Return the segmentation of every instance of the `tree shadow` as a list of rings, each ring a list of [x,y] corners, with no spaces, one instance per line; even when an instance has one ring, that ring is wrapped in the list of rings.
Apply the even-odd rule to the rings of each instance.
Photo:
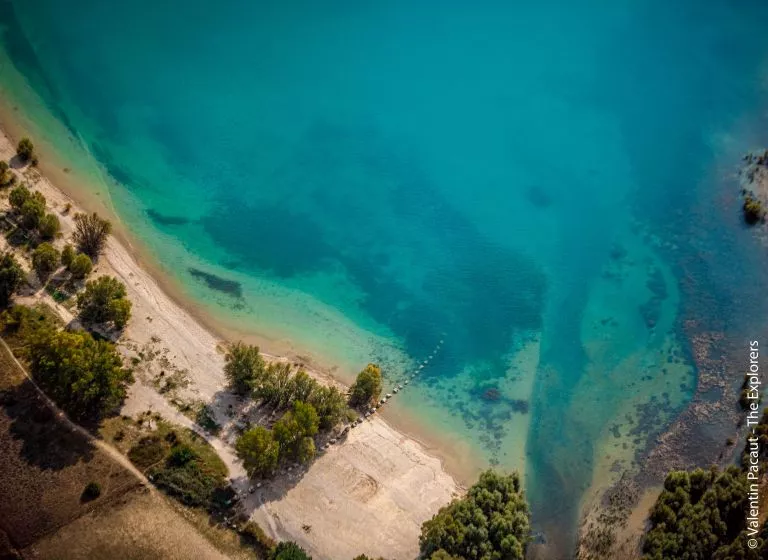
[[[0,420],[1,424],[10,421],[8,432],[13,439],[21,442],[19,454],[25,462],[45,470],[59,470],[83,461],[91,461],[95,451],[93,444],[77,432],[67,427],[31,382],[26,378],[22,383],[0,392],[0,410],[8,420]]]

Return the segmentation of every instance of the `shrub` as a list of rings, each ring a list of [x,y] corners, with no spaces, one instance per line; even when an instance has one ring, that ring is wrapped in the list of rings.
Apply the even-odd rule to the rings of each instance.
[[[240,394],[244,394],[250,391],[258,381],[263,377],[265,365],[264,361],[260,355],[258,347],[245,344],[241,342],[237,342],[230,349],[225,357],[226,363],[224,368],[224,372],[233,390]]]
[[[6,186],[14,182],[16,177],[10,169],[8,162],[0,159],[0,186]]]
[[[280,543],[275,547],[270,556],[270,560],[312,560],[305,550],[293,542],[285,541]]]
[[[38,225],[38,231],[41,237],[46,240],[53,240],[60,231],[60,223],[58,217],[50,213],[41,218]]]
[[[85,254],[81,253],[74,256],[71,261],[68,268],[74,279],[80,280],[86,277],[91,271],[93,267],[91,259]]]
[[[478,482],[471,487],[464,498],[455,500],[443,508],[431,519],[423,524],[420,539],[421,557],[430,558],[439,551],[468,560],[494,560],[500,558],[512,560],[523,560],[530,533],[528,506],[523,496],[519,477],[516,473],[506,476],[490,471],[482,473]]]
[[[34,146],[30,139],[24,136],[19,142],[17,146],[17,154],[21,161],[26,162],[32,161],[35,157],[34,150]]]
[[[6,252],[0,258],[0,307],[7,307],[10,302],[12,296],[23,282],[24,276],[23,271],[12,253]]]
[[[16,211],[20,211],[25,202],[31,197],[31,193],[26,184],[23,183],[12,189],[9,195],[9,202],[12,208]]]
[[[75,252],[73,246],[70,244],[66,244],[63,249],[61,255],[61,262],[63,266],[69,268],[75,256]]]
[[[39,245],[32,253],[32,261],[33,267],[41,282],[45,283],[53,272],[59,267],[59,253],[50,243],[44,242]]]
[[[365,406],[374,401],[379,399],[381,392],[381,370],[376,364],[368,364],[365,369],[360,372],[350,390],[350,403],[354,406]]]
[[[127,323],[130,317],[131,302],[126,299],[127,292],[124,284],[115,278],[103,276],[95,280],[87,282],[84,291],[77,296],[77,303],[80,311],[79,316],[83,321],[91,323],[110,323],[119,328],[123,328]]]
[[[189,445],[183,444],[178,444],[172,448],[167,460],[170,465],[175,466],[181,466],[185,465],[196,458],[196,455]]]
[[[37,228],[45,215],[46,201],[43,195],[38,192],[34,192],[25,200],[20,209],[22,224],[25,228],[31,230]]]
[[[81,501],[86,502],[94,500],[101,495],[101,487],[99,483],[95,482],[89,482],[85,487],[81,496]]]
[[[259,426],[251,429],[242,434],[238,439],[236,443],[236,449],[238,456],[243,462],[246,470],[250,476],[259,476],[263,477],[270,476],[277,466],[279,455],[279,446],[273,436],[272,432],[263,427]]]
[[[743,209],[743,213],[745,222],[750,225],[753,225],[764,220],[766,212],[761,202],[751,193],[746,193],[742,209]]]
[[[102,250],[111,231],[112,227],[110,222],[102,218],[97,213],[87,214],[80,213],[75,216],[75,231],[72,237],[80,251],[88,255],[91,259],[95,259]]]

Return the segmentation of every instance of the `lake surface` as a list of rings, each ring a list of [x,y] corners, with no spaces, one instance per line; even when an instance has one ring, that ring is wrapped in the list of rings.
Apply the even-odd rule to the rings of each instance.
[[[414,416],[468,445],[482,462],[523,471],[537,529],[566,549],[571,545],[580,505],[589,489],[615,480],[693,398],[699,373],[691,349],[691,325],[718,325],[737,338],[765,308],[760,299],[745,313],[734,312],[749,294],[764,292],[764,282],[749,275],[762,268],[738,219],[733,173],[744,150],[764,147],[768,3],[756,0],[581,2],[408,2],[194,1],[0,0],[0,85],[41,142],[55,147],[156,259],[208,312],[237,328],[291,341],[295,348],[351,375],[371,360],[382,364],[389,384],[418,373],[398,401]]]

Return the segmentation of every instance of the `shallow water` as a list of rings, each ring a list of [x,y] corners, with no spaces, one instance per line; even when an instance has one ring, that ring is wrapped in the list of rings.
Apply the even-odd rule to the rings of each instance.
[[[124,223],[192,297],[218,317],[242,328],[291,340],[298,350],[340,365],[347,376],[370,360],[381,362],[390,382],[420,372],[399,400],[434,428],[449,431],[472,445],[486,463],[524,470],[537,526],[564,547],[570,546],[581,498],[597,476],[607,482],[691,400],[697,382],[686,321],[721,322],[735,290],[760,290],[762,282],[743,276],[759,263],[735,258],[744,233],[718,197],[729,185],[720,169],[735,169],[741,152],[766,142],[750,119],[763,109],[766,5],[762,2],[632,0],[612,5],[601,3],[418,2],[229,2],[223,5],[175,0],[120,2],[36,0],[3,0],[1,80],[5,96],[36,124],[38,137],[60,149],[93,182]],[[703,290],[722,305],[691,306],[690,296]],[[721,236],[690,224],[690,217],[726,229]],[[740,333],[753,317],[729,318],[728,329]],[[692,266],[705,279],[686,284]]]

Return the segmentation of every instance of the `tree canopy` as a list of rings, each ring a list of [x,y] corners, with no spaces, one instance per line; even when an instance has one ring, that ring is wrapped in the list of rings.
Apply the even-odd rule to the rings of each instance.
[[[515,473],[511,475],[502,475],[490,470],[481,474],[479,481],[470,488],[465,498],[455,500],[443,508],[430,520],[423,524],[420,539],[421,555],[431,559],[435,554],[439,558],[446,558],[445,554],[469,560],[520,560],[524,559],[530,531],[528,507],[522,492],[519,476]]]
[[[49,329],[36,329],[28,342],[27,355],[32,373],[50,396],[69,414],[78,419],[95,419],[118,406],[125,396],[127,384],[133,379],[131,373],[123,367],[122,359],[113,344],[95,339],[85,331],[68,332]]]
[[[86,283],[85,290],[76,296],[81,319],[90,323],[111,324],[118,328],[124,328],[130,318],[131,302],[127,298],[127,293],[125,285],[114,277],[102,276],[95,280]]]
[[[12,296],[20,286],[24,279],[24,273],[16,259],[11,252],[5,252],[0,258],[0,307],[6,307],[10,302]]]
[[[241,342],[238,342],[231,346],[225,357],[225,362],[224,372],[232,389],[239,394],[244,394],[250,391],[255,386],[257,382],[263,375],[265,367],[265,363],[260,354],[258,346],[248,345]]]
[[[58,267],[60,258],[59,253],[55,247],[49,243],[45,242],[39,245],[32,253],[32,262],[34,270],[43,283],[47,281],[50,276]]]
[[[312,558],[299,546],[295,543],[290,541],[285,541],[280,543],[275,547],[270,556],[270,560],[312,560]]]
[[[90,214],[79,213],[74,217],[75,225],[75,230],[73,234],[73,239],[79,250],[87,255],[94,261],[103,249],[109,235],[112,229],[111,223],[94,212]]]
[[[294,401],[292,410],[286,412],[283,416],[273,427],[274,438],[280,449],[280,454],[302,462],[306,462],[314,458],[315,450],[313,437],[319,430],[319,418],[313,406],[299,401]]]
[[[34,161],[35,157],[34,150],[34,146],[30,139],[24,136],[19,142],[17,146],[17,154],[22,161],[25,162]]]
[[[382,385],[381,369],[376,364],[368,364],[365,369],[360,372],[350,390],[350,402],[355,406],[365,406],[376,400],[380,397]]]
[[[91,272],[93,265],[91,258],[86,254],[80,253],[73,256],[72,257],[67,267],[74,279],[80,280],[86,277]]]
[[[243,433],[236,443],[236,450],[239,457],[243,462],[249,476],[259,476],[263,477],[270,476],[277,466],[279,455],[279,445],[275,440],[271,431],[263,427],[258,426]]]

